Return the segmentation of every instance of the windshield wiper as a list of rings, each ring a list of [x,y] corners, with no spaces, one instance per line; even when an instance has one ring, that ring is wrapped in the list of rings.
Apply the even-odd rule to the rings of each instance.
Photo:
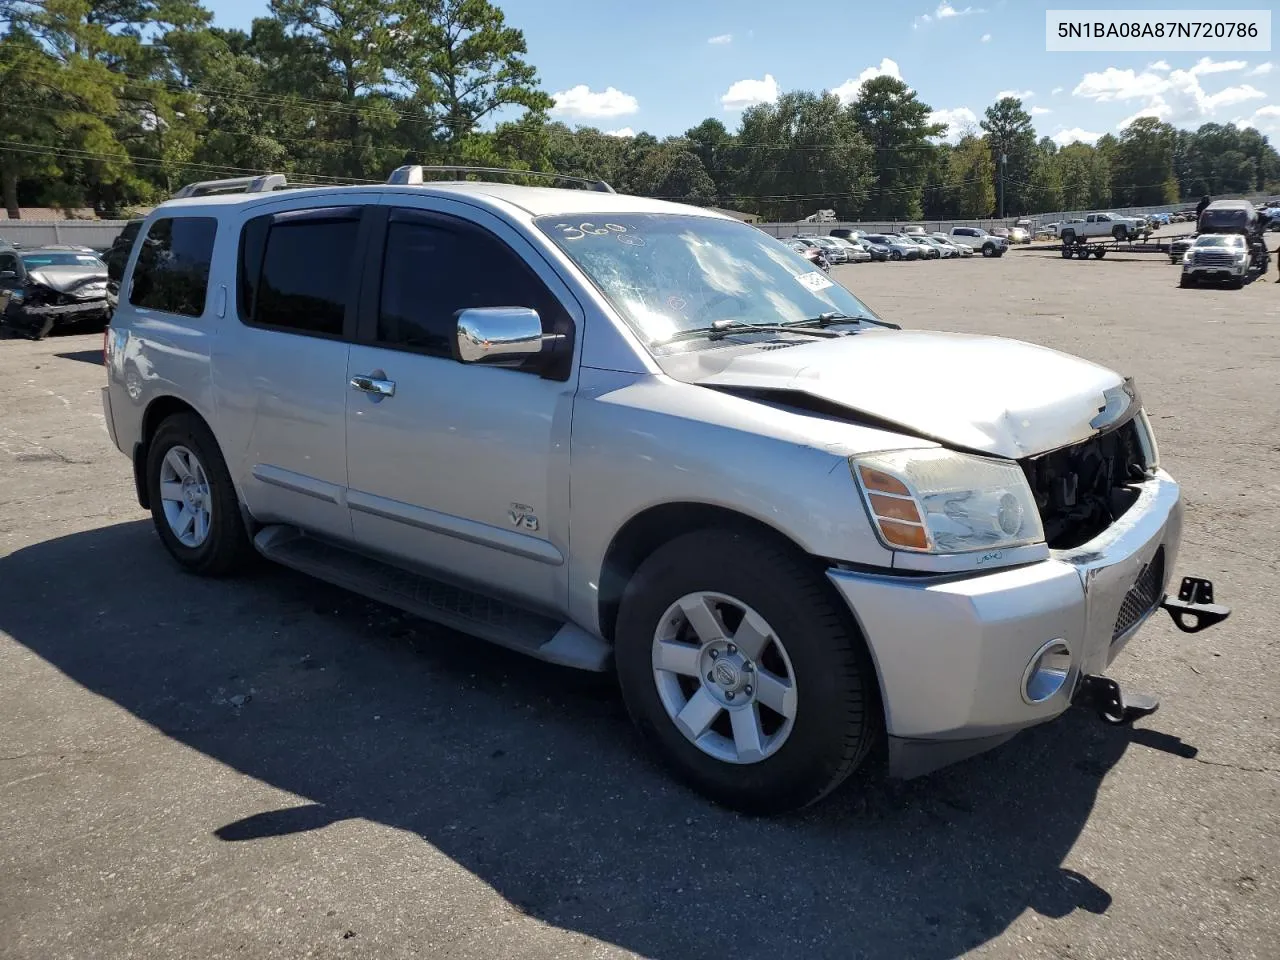
[[[785,325],[789,328],[816,326],[821,328],[832,325],[852,322],[867,323],[892,329],[901,330],[900,325],[865,315],[850,315],[832,311],[821,314],[815,317]]]
[[[731,334],[763,332],[787,332],[827,338],[842,336],[838,332],[812,328],[807,320],[798,323],[776,324],[765,323],[761,324],[751,323],[734,318],[728,318],[715,321],[708,326],[686,329],[655,342],[658,346],[691,339],[704,338],[711,340],[721,339]]]

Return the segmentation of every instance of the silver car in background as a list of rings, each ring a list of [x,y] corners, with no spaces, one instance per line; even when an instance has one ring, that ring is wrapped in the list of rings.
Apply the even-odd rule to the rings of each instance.
[[[551,663],[618,674],[625,705],[645,738],[681,777],[714,800],[755,813],[793,809],[823,798],[882,746],[893,774],[910,777],[991,747],[1101,691],[1108,710],[1142,709],[1101,674],[1163,602],[1179,549],[1183,497],[1164,469],[1136,386],[1108,368],[1041,347],[1005,339],[898,328],[791,248],[755,228],[709,210],[616,194],[600,183],[576,191],[475,181],[425,182],[423,168],[403,167],[384,185],[288,189],[283,177],[190,187],[149,214],[126,268],[120,304],[105,341],[104,415],[112,440],[134,465],[137,496],[175,562],[197,575],[244,573],[252,551],[305,573]],[[1213,618],[1201,587],[1188,581],[1180,614]]]

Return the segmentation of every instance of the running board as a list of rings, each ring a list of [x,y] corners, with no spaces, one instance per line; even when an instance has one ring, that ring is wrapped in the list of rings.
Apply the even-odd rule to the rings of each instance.
[[[572,623],[558,621],[507,602],[447,584],[306,535],[292,526],[274,525],[263,528],[253,540],[255,548],[268,559],[350,591],[445,626],[555,664],[597,672],[608,670],[612,651],[608,644]]]

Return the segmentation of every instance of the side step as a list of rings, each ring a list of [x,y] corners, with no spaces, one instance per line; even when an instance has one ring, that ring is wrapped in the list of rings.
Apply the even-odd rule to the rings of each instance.
[[[254,539],[254,547],[268,559],[366,597],[406,611],[419,617],[552,663],[597,672],[609,670],[612,651],[607,643],[572,623],[559,621],[491,597],[450,585],[306,535],[291,526],[275,525],[263,528]]]

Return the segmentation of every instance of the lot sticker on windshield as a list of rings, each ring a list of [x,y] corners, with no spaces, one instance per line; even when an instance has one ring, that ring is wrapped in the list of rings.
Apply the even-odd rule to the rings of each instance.
[[[803,285],[812,290],[817,291],[833,285],[833,281],[829,280],[824,274],[818,271],[814,271],[808,273],[797,275],[796,280]]]

